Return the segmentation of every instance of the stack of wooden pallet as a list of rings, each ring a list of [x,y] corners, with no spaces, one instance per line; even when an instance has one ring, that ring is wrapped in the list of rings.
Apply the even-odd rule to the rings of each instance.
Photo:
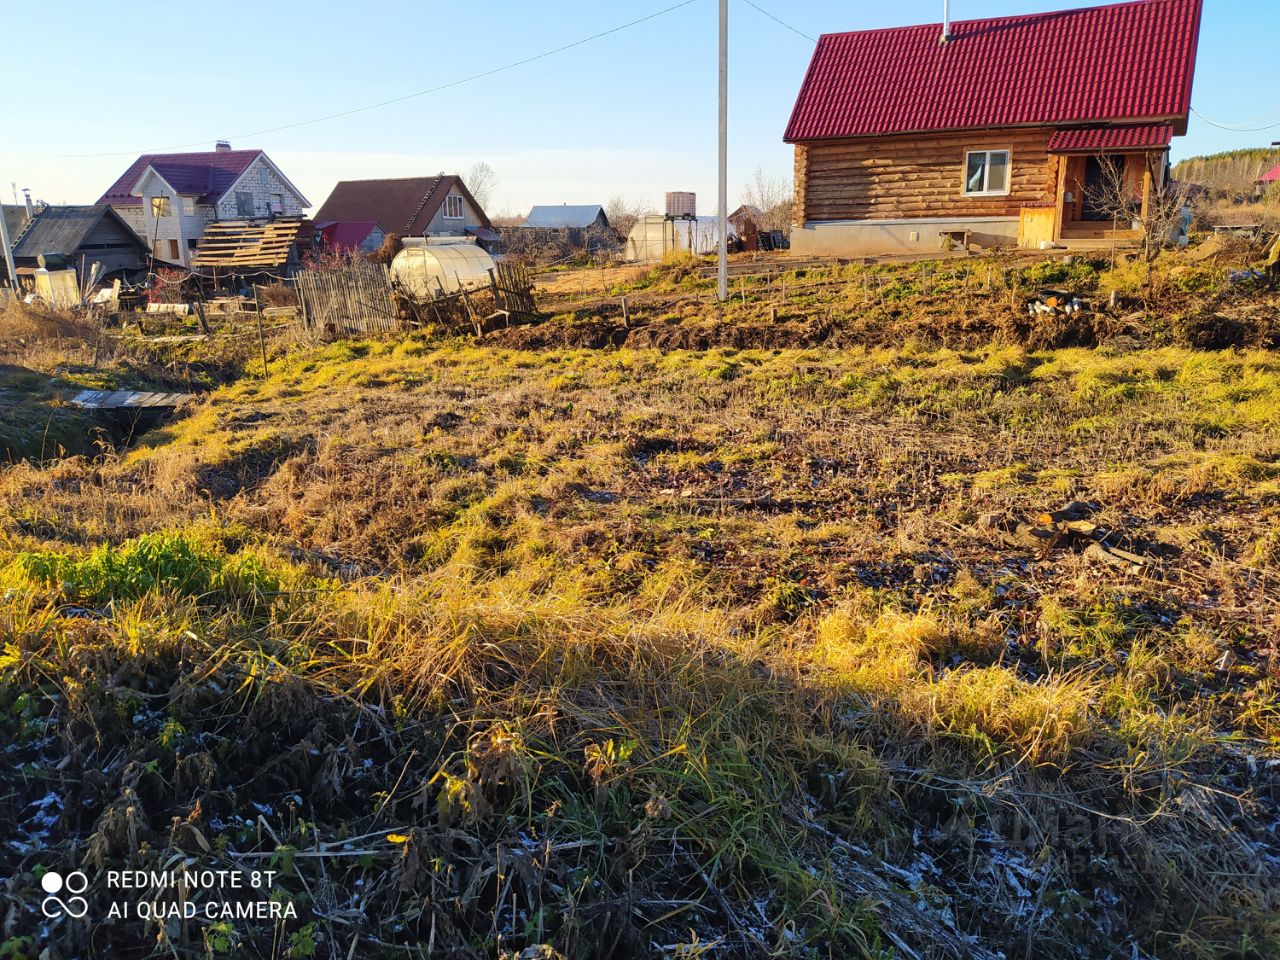
[[[222,221],[208,224],[193,261],[194,267],[214,267],[223,269],[280,267],[287,263],[292,248],[297,239],[303,223],[302,218],[282,218],[265,222],[245,221]]]

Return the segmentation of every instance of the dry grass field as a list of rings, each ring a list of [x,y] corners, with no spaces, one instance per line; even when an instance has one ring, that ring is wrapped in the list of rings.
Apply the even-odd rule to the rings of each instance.
[[[1280,355],[1269,348],[1275,300],[1231,290],[1229,262],[1162,275],[1164,306],[1142,329],[1097,316],[1047,338],[1009,291],[940,262],[928,291],[909,289],[921,268],[834,268],[792,277],[783,325],[828,324],[814,343],[729,346],[774,305],[775,280],[726,317],[694,315],[706,280],[679,264],[605,280],[609,291],[550,291],[570,300],[547,325],[472,341],[429,335],[275,350],[268,378],[220,360],[223,381],[196,410],[127,446],[91,457],[18,461],[0,473],[0,823],[0,957],[338,957],[1262,958],[1280,955]],[[298,918],[276,923],[179,918],[127,924],[105,918],[104,870],[175,865],[272,866]],[[40,875],[48,869],[89,873],[91,922],[48,921],[38,913]],[[608,350],[575,345],[601,300],[665,289]],[[1027,265],[1049,284],[1075,284],[1102,298],[1115,270]],[[101,375],[178,376],[177,366],[121,351]],[[62,383],[76,371],[52,356],[13,364]],[[1225,316],[1241,343],[1207,350],[1195,331],[1222,329]],[[653,325],[685,330],[698,349],[638,332]]]

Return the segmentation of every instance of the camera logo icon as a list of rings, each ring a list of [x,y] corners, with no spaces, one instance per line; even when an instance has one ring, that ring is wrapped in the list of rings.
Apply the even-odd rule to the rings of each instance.
[[[89,882],[87,877],[83,872],[75,871],[64,876],[56,871],[48,871],[41,879],[41,886],[48,896],[41,902],[41,910],[45,917],[54,919],[65,915],[75,919],[83,918],[88,913],[88,905],[86,899],[79,895],[87,890]],[[70,895],[65,899],[61,896],[64,892]]]

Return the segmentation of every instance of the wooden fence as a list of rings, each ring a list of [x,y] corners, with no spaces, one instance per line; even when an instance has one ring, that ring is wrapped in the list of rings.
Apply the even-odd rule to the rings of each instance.
[[[511,322],[521,323],[535,322],[539,315],[533,293],[533,277],[529,270],[519,262],[503,261],[496,264],[495,270],[490,271],[491,286],[497,314],[502,316],[508,326]]]
[[[334,271],[304,271],[296,275],[295,281],[304,329],[319,334],[362,334],[393,331],[401,327],[391,297],[391,287],[388,268],[382,264],[363,262]]]

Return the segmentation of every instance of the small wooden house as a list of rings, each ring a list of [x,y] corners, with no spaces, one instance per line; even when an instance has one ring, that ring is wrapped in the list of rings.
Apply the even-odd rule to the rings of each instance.
[[[1139,0],[1042,14],[824,35],[820,37],[783,139],[795,146],[795,196],[792,250],[808,254],[864,255],[931,252],[955,243],[985,247],[1097,242],[1134,235],[1132,223],[1117,224],[1098,202],[1104,177],[1118,167],[1137,204],[1144,204],[1166,176],[1171,138],[1186,132],[1203,0]]]
[[[31,275],[42,266],[58,264],[78,270],[83,278],[95,262],[100,265],[100,276],[128,276],[146,269],[149,257],[147,245],[111,207],[104,205],[83,206],[48,206],[40,210],[13,241],[12,252],[18,276]]]

